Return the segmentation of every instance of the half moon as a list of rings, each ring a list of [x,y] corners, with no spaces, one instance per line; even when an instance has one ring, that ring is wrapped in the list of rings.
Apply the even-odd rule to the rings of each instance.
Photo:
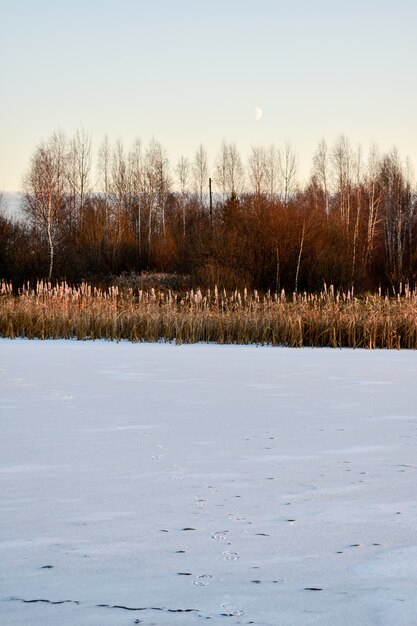
[[[259,107],[255,107],[255,120],[258,121],[262,118],[263,114],[263,112],[261,108]]]

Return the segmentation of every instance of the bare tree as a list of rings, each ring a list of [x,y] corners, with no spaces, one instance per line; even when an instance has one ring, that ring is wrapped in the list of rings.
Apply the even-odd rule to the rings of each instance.
[[[144,202],[147,209],[147,228],[148,250],[148,263],[151,258],[152,236],[153,232],[158,232],[158,228],[161,227],[163,238],[166,234],[165,215],[165,210],[166,200],[171,187],[171,179],[169,173],[169,163],[165,152],[159,142],[152,138],[145,153],[143,171],[143,188]]]
[[[200,144],[195,154],[192,166],[192,172],[195,192],[197,193],[201,207],[204,203],[204,195],[207,190],[208,176],[208,164],[207,153],[202,144]]]
[[[270,199],[275,199],[277,195],[278,191],[279,179],[280,157],[279,151],[275,145],[271,144],[265,152],[265,189]]]
[[[390,155],[386,155],[383,159],[381,165],[380,179],[383,189],[383,208],[385,244],[386,254],[388,258],[389,268],[389,272],[392,280],[398,284],[398,280],[402,273],[403,245],[403,238],[401,237],[403,217],[401,209],[401,191],[402,183],[400,170],[399,157],[396,150]]]
[[[231,197],[239,194],[243,191],[244,179],[244,172],[240,155],[237,149],[236,144],[223,141],[222,145],[216,159],[215,166],[215,181],[223,196],[227,196]]]
[[[121,140],[119,139],[114,147],[112,154],[111,169],[111,189],[115,196],[120,206],[126,206],[129,202],[130,187],[129,172],[129,165],[124,146]]]
[[[387,260],[388,275],[394,289],[398,288],[401,282],[408,278],[404,266],[405,255],[409,231],[409,223],[412,218],[413,210],[412,196],[410,184],[405,175],[404,169],[397,150],[394,149],[382,159],[379,179],[382,186],[383,197],[382,202],[382,209],[384,224],[385,245]]]
[[[109,140],[107,135],[105,135],[104,139],[98,150],[98,163],[99,185],[100,189],[106,196],[110,193],[111,177],[110,169],[111,153],[111,148]]]
[[[113,207],[115,224],[117,235],[117,242],[119,247],[125,235],[126,227],[128,226],[131,195],[130,173],[128,160],[126,155],[124,146],[120,138],[116,143],[112,151],[111,168],[111,180],[110,189],[112,193],[114,203]]]
[[[147,213],[147,236],[148,258],[148,264],[150,261],[153,224],[154,222],[157,205],[158,189],[158,175],[156,163],[157,158],[155,152],[154,139],[147,149],[144,157],[143,178],[143,191],[144,203]]]
[[[354,156],[354,175],[355,177],[354,184],[356,192],[356,214],[353,231],[352,254],[351,288],[354,287],[356,275],[356,269],[357,251],[359,236],[359,228],[362,210],[363,197],[362,170],[362,151],[359,145]]]
[[[281,183],[281,194],[284,205],[287,205],[291,195],[295,192],[296,188],[297,160],[296,154],[291,145],[287,142],[282,153],[280,153],[279,160],[279,167]]]
[[[323,138],[319,144],[317,149],[313,156],[313,175],[317,181],[325,198],[325,209],[326,215],[329,215],[329,161],[327,144]]]
[[[172,185],[172,181],[169,169],[169,161],[165,150],[159,142],[155,142],[154,146],[155,158],[154,164],[155,164],[158,177],[158,206],[160,221],[162,228],[162,232],[164,239],[166,236],[166,205],[168,194],[170,193]]]
[[[381,223],[380,214],[380,210],[382,198],[381,187],[378,183],[378,179],[381,166],[380,163],[380,157],[377,146],[373,145],[369,153],[365,179],[365,183],[367,194],[367,231],[366,244],[364,248],[364,260],[365,266],[368,266],[373,256],[374,251],[377,227]]]
[[[183,236],[185,239],[186,233],[186,204],[188,192],[188,188],[190,173],[190,162],[186,157],[182,156],[178,161],[175,171],[179,185],[180,191],[180,201],[182,217],[183,227]]]
[[[227,153],[228,151],[227,144],[223,141],[222,145],[218,154],[216,158],[215,165],[215,169],[214,180],[216,185],[225,198],[228,191],[228,169],[227,162],[228,158]]]
[[[343,135],[337,139],[332,151],[333,176],[335,189],[337,190],[340,214],[342,220],[348,229],[350,223],[351,213],[350,199],[352,183],[352,152],[349,140]]]
[[[259,196],[264,193],[266,185],[266,177],[267,173],[266,168],[266,152],[264,147],[260,146],[252,146],[247,165],[248,176],[251,189],[255,195]]]
[[[91,191],[90,179],[91,167],[91,136],[83,129],[76,131],[74,136],[70,141],[67,156],[67,180],[70,204],[77,224],[80,224],[82,211],[87,196]]]
[[[23,210],[32,226],[42,239],[46,239],[49,255],[49,264],[48,279],[52,278],[56,249],[65,235],[65,228],[67,216],[66,211],[66,199],[65,188],[66,174],[65,170],[66,160],[66,140],[62,134],[55,133],[46,141],[40,144],[32,156],[29,168],[24,178],[24,197]]]
[[[132,195],[132,216],[131,216],[138,246],[138,254],[141,255],[142,225],[143,184],[143,160],[142,145],[140,139],[137,138],[134,142],[129,153],[129,160],[130,180]]]
[[[405,180],[407,192],[407,205],[408,247],[409,256],[408,273],[408,280],[412,279],[413,265],[413,256],[414,252],[413,248],[414,244],[413,234],[415,230],[415,224],[417,212],[417,197],[415,189],[415,176],[413,166],[409,158],[407,156],[405,164]]]

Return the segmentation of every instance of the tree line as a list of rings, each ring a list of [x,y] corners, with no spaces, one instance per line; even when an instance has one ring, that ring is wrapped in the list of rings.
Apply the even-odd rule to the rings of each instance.
[[[199,145],[191,161],[183,155],[173,168],[163,147],[155,138],[145,145],[137,138],[128,149],[120,140],[112,143],[105,136],[94,160],[90,134],[81,129],[70,140],[60,133],[54,133],[35,148],[23,178],[20,219],[11,219],[0,211],[0,278],[20,283],[41,278],[72,281],[108,281],[122,273],[161,272],[187,275],[194,285],[256,288],[264,290],[319,291],[324,283],[358,291],[384,289],[397,294],[405,284],[415,286],[417,265],[417,230],[416,193],[411,164],[402,158],[396,149],[383,154],[374,146],[365,157],[360,147],[353,148],[347,137],[341,135],[331,147],[322,139],[314,153],[309,180],[303,186],[298,182],[297,157],[292,145],[253,146],[245,163],[234,143],[223,142],[211,167],[204,145]]]

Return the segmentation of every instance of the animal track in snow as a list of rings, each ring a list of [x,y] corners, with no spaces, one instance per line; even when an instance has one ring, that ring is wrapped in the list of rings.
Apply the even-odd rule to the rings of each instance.
[[[212,575],[198,575],[193,581],[193,585],[198,586],[207,586],[213,578]]]
[[[242,616],[243,614],[243,610],[241,609],[236,605],[229,603],[223,603],[221,606],[223,610],[222,616],[231,617],[235,617]]]
[[[207,488],[214,493],[221,493],[223,491],[222,488],[209,485]]]
[[[224,550],[223,555],[226,560],[233,561],[238,560],[240,557],[238,553],[229,551],[225,551]]]
[[[237,515],[232,513],[228,513],[227,516],[230,520],[238,522],[241,521],[246,521],[246,518],[242,516]]]
[[[161,451],[155,454],[151,457],[153,461],[158,461],[166,456],[167,452],[169,452],[170,449],[168,447],[158,443],[157,448]]]
[[[213,533],[212,533],[210,537],[214,540],[225,540],[229,532],[228,530],[224,530],[222,531],[217,531]]]
[[[171,476],[173,480],[184,480],[185,477],[187,473],[187,469],[183,466],[179,465],[174,465],[172,469],[172,471]]]

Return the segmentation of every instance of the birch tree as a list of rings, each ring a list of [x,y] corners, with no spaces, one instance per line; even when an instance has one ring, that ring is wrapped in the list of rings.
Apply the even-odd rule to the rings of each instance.
[[[384,224],[384,234],[387,263],[387,273],[394,289],[398,289],[400,284],[409,279],[409,267],[405,266],[406,252],[411,255],[411,251],[408,247],[410,232],[413,226],[414,203],[410,182],[407,178],[397,150],[394,149],[382,159],[379,179],[382,186],[382,212]]]
[[[49,260],[48,279],[50,280],[53,274],[57,249],[66,234],[66,224],[68,217],[65,189],[66,175],[66,141],[64,135],[55,132],[49,139],[41,143],[35,151],[31,158],[29,167],[24,179],[24,195],[23,210],[30,223],[41,239],[47,243]]]
[[[161,234],[164,238],[166,234],[165,212],[166,200],[171,188],[171,179],[169,173],[169,163],[165,152],[160,143],[152,138],[145,153],[143,169],[143,194],[147,215],[147,230],[148,264],[151,258],[151,251],[153,234]]]

